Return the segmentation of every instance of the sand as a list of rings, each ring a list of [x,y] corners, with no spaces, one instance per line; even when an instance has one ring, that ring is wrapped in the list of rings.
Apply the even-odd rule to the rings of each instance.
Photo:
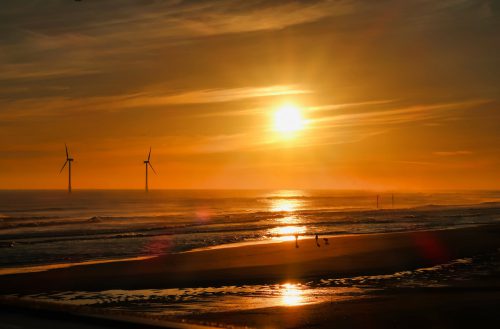
[[[256,283],[280,283],[325,278],[337,278],[391,273],[435,265],[459,258],[497,251],[500,246],[500,224],[491,224],[483,226],[441,230],[383,234],[373,234],[330,237],[328,245],[317,246],[314,239],[300,239],[298,249],[294,241],[252,245],[168,255],[149,259],[87,265],[53,269],[43,272],[0,276],[0,294],[15,293],[41,293],[49,291],[127,289],[240,285]],[[229,312],[192,315],[186,320],[209,325],[240,326],[267,328],[408,328],[434,327],[438,328],[481,327],[489,323],[498,323],[500,314],[497,310],[500,302],[500,274],[486,280],[465,282],[444,288],[390,289],[351,300],[290,307],[278,307]],[[69,313],[63,307],[56,312],[40,311],[40,303],[26,307],[17,304],[14,309],[4,306],[10,302],[2,298],[3,310],[0,314],[8,327],[31,328],[35,323],[56,328],[71,327],[92,328],[123,327],[126,322],[134,323],[127,316],[113,315],[113,320],[93,317],[92,310],[86,309],[87,315],[73,316],[82,308],[73,306]],[[164,324],[155,322],[151,327]]]
[[[500,245],[500,224],[475,227],[429,231],[343,236],[330,238],[327,246],[321,240],[321,247],[317,247],[314,239],[301,239],[297,249],[294,241],[208,250],[190,253],[172,254],[143,260],[87,265],[56,269],[43,272],[0,276],[0,293],[38,293],[42,292],[76,290],[95,291],[113,289],[136,289],[182,287],[195,287],[265,283],[278,283],[300,281],[321,278],[337,278],[363,275],[388,274],[400,271],[430,266],[458,258],[467,257],[497,249]]]
[[[133,314],[117,310],[99,309],[83,306],[64,304],[43,301],[31,302],[33,301],[4,296],[0,298],[0,328],[12,329],[15,328],[48,328],[56,329],[75,328],[83,329],[110,328],[144,328],[197,329],[211,329],[213,327],[180,320],[171,321],[167,319],[144,314],[140,315]]]
[[[498,307],[500,303],[500,288],[498,279],[493,287],[484,287],[480,290],[476,287],[463,288],[434,288],[423,291],[419,290],[392,291],[366,298],[337,302],[301,306],[265,308],[245,311],[212,313],[189,316],[189,320],[212,324],[219,324],[227,327],[274,328],[445,328],[479,328],[494,327],[499,324],[500,314]]]

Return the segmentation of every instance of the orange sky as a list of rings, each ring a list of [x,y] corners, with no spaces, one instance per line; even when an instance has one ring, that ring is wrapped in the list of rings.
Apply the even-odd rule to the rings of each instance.
[[[144,161],[150,145],[153,149],[151,161],[159,175],[151,177],[150,188],[299,188],[346,189],[494,189],[500,187],[500,34],[500,7],[496,1],[284,1],[90,1],[5,1],[0,19],[0,189],[66,188],[67,173],[57,174],[65,159],[64,142],[69,145],[73,158],[73,188],[144,188]],[[297,104],[307,125],[292,138],[285,138],[274,130],[273,113],[284,103]]]

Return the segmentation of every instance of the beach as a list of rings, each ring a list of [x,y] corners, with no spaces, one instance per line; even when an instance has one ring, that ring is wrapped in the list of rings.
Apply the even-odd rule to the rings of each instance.
[[[298,233],[301,237],[332,236],[355,234],[401,232],[442,229],[490,223],[500,220],[499,192],[449,193],[403,193],[396,195],[395,208],[387,208],[391,195],[382,195],[381,200],[384,209],[374,209],[375,196],[368,192],[336,191],[175,191],[151,191],[146,194],[141,191],[74,191],[71,196],[61,191],[0,191],[0,274],[38,266],[65,266],[69,264],[108,261],[156,256],[238,243],[262,243],[289,238]]]
[[[426,268],[460,259],[499,252],[500,224],[490,224],[464,228],[410,232],[337,236],[328,238],[328,245],[321,236],[318,247],[314,238],[298,239],[298,248],[293,241],[288,241],[211,249],[166,255],[148,259],[68,267],[41,272],[2,276],[0,282],[1,294],[32,295],[48,292],[125,290],[208,287],[257,285],[262,284],[298,284],[345,278],[379,276]],[[393,321],[407,321],[413,318],[425,319],[421,314],[432,314],[439,308],[446,305],[443,317],[447,318],[461,309],[468,309],[469,313],[460,313],[460,317],[468,317],[476,311],[494,318],[489,312],[499,299],[497,269],[492,269],[487,281],[474,279],[466,281],[445,279],[436,286],[435,282],[412,289],[389,288],[377,293],[365,293],[351,299],[316,303],[309,305],[288,305],[224,312],[210,312],[179,317],[201,322],[244,325],[260,327],[309,327],[311,321],[318,322],[318,327],[328,328],[330,321],[339,321],[340,328],[358,322],[363,318],[377,322],[380,327]],[[291,316],[293,325],[285,325]]]
[[[3,293],[34,293],[47,291],[132,289],[234,285],[305,280],[316,278],[349,277],[363,275],[386,274],[444,263],[453,259],[467,257],[496,249],[499,245],[498,238],[500,231],[500,225],[487,225],[478,227],[443,230],[396,233],[356,235],[333,237],[329,239],[329,245],[317,247],[314,239],[300,239],[298,249],[293,241],[208,250],[194,252],[164,255],[151,259],[69,267],[42,272],[3,276],[0,288]]]
[[[499,322],[500,288],[500,123],[500,0],[471,1],[241,0],[54,1],[3,1],[0,13],[0,216],[0,329],[49,328],[264,328],[432,328],[483,327]]]

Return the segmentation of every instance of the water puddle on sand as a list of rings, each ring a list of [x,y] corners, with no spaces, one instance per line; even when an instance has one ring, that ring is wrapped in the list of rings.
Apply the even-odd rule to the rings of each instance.
[[[308,285],[297,283],[284,283],[286,284],[264,285],[230,286],[201,288],[126,290],[110,290],[98,292],[67,292],[31,295],[21,297],[25,299],[57,302],[78,305],[83,305],[118,310],[124,310],[174,316],[198,313],[251,309],[279,306],[294,306],[349,299],[365,294],[364,290],[356,287],[322,287],[312,288]]]
[[[114,310],[146,313],[158,315],[175,316],[202,313],[254,309],[279,306],[289,307],[326,302],[333,302],[366,297],[376,292],[393,288],[444,287],[460,281],[481,278],[500,272],[500,251],[495,253],[472,258],[457,259],[448,263],[426,268],[422,268],[411,271],[404,271],[386,275],[361,276],[346,278],[320,279],[302,283],[290,283],[263,285],[252,285],[173,289],[117,290],[111,290],[96,292],[73,291],[54,293],[45,293],[34,295],[11,295],[19,298],[37,301],[46,301],[77,305],[83,305]]]

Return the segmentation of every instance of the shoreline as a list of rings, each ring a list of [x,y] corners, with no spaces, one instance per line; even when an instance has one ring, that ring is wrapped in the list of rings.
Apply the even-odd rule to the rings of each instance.
[[[131,261],[137,261],[149,259],[156,257],[157,256],[137,256],[139,257],[124,258],[104,260],[91,260],[82,262],[70,263],[59,263],[43,265],[39,265],[20,267],[4,268],[0,268],[0,278],[5,275],[13,275],[27,273],[33,273],[49,271],[49,270],[65,268],[98,264]]]
[[[484,252],[495,250],[499,247],[500,224],[487,224],[479,226],[439,230],[335,236],[329,239],[330,244],[325,246],[322,240],[320,248],[316,246],[314,239],[299,239],[299,248],[295,248],[295,241],[291,241],[207,250],[187,253],[169,254],[147,259],[76,266],[54,269],[42,272],[2,275],[0,282],[0,293],[32,293],[52,291],[98,291],[114,289],[176,288],[268,283],[298,282],[317,278],[335,278],[365,275],[386,274],[444,263],[453,259],[472,256]]]
[[[98,264],[126,262],[133,261],[138,261],[162,257],[165,255],[157,255],[153,256],[142,256],[121,258],[109,259],[98,259],[79,262],[59,263],[54,263],[43,265],[32,265],[25,266],[0,268],[0,277],[7,275],[14,275],[26,273],[34,273],[43,272],[55,269],[59,269]],[[286,235],[279,237],[273,237],[263,240],[253,240],[220,244],[220,245],[201,247],[189,250],[170,253],[172,255],[194,253],[215,250],[228,249],[258,245],[268,245],[294,241],[293,236]],[[365,236],[375,235],[396,234],[439,231],[460,229],[478,227],[485,225],[494,225],[497,223],[490,223],[486,224],[466,224],[455,227],[448,227],[416,230],[368,233],[350,233],[334,235],[328,234],[319,236],[322,238],[334,239],[338,237]],[[298,236],[300,241],[309,240],[314,239],[312,234]]]

